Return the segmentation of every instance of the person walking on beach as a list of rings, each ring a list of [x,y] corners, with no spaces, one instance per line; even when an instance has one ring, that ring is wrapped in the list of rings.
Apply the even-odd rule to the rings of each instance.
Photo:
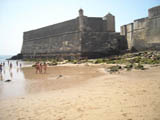
[[[11,70],[13,66],[11,62],[10,64],[10,68]]]
[[[43,65],[44,73],[46,73],[47,69],[47,63],[45,61]]]
[[[2,64],[0,64],[0,75],[2,72]]]
[[[20,62],[20,67],[21,69],[22,65]]]
[[[3,67],[5,67],[5,62],[3,62]]]
[[[18,68],[18,61],[16,61],[16,64]]]

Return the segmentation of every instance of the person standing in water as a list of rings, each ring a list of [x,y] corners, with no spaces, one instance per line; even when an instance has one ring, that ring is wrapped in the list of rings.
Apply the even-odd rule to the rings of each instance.
[[[13,66],[11,62],[10,64],[10,68],[11,70]]]
[[[0,80],[3,80],[2,71],[2,64],[0,64]]]
[[[20,62],[20,67],[21,69],[22,65]]]
[[[39,62],[36,62],[35,66],[36,72],[36,74],[40,72],[40,66]]]
[[[18,61],[16,61],[16,64],[18,68]]]
[[[47,63],[45,61],[43,65],[44,73],[46,73],[47,69]]]
[[[3,67],[5,67],[5,62],[3,62]]]
[[[41,74],[43,71],[43,66],[41,62],[40,65],[39,70]]]
[[[0,64],[0,75],[2,72],[2,64]]]

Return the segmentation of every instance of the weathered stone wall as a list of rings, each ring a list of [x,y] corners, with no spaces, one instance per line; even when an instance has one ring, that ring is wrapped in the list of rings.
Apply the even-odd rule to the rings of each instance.
[[[63,33],[73,31],[78,31],[79,27],[78,29],[78,19],[75,19],[71,20],[60,23],[48,26],[34,30],[28,31],[29,32],[24,32],[24,40],[28,40],[27,41],[32,39],[36,40],[34,39],[38,39],[42,37],[47,37],[52,36]]]
[[[102,18],[91,17],[87,17],[86,24],[86,31],[88,31],[92,32],[90,31],[95,32],[102,32],[103,30],[103,22]]]
[[[155,17],[156,16],[160,16],[160,6],[156,6],[156,7],[151,8],[148,10],[149,18]]]
[[[142,50],[146,49],[147,45],[145,44],[147,43],[146,39],[146,35],[145,31],[146,27],[146,24],[148,20],[148,18],[144,18],[136,20],[135,20],[133,24],[134,26],[133,34],[132,39],[133,43],[131,48],[130,46],[131,49],[133,47],[138,50]]]
[[[106,21],[106,29],[107,27],[106,31],[109,32],[115,32],[115,16],[114,16],[110,13],[108,13],[104,18]]]
[[[82,56],[89,56],[87,57],[92,58],[103,57],[116,54],[120,52],[120,50],[122,50],[126,49],[127,45],[125,41],[124,37],[120,36],[121,35],[116,33],[102,32],[85,32],[83,33],[82,34]]]
[[[37,56],[55,56],[59,55],[62,56],[67,56],[68,53],[77,55],[80,54],[81,48],[81,43],[80,36],[79,32],[70,32],[72,33],[67,33],[59,35],[49,37],[45,38],[44,38],[37,40],[24,41],[24,48],[22,54],[26,54],[25,55],[34,57]]]
[[[149,9],[149,17],[144,18],[135,20],[132,24],[122,26],[121,29],[121,35],[122,35],[126,36],[128,44],[128,48],[130,49],[135,48],[136,50],[140,50],[153,49],[160,50],[160,6],[159,6],[157,7],[156,7]]]
[[[81,43],[80,34],[78,26],[78,19],[75,19],[61,23],[49,26],[35,30],[29,31],[24,33],[24,38],[22,50],[22,54],[24,54],[24,57],[31,56],[29,57],[51,56],[60,55],[64,56],[69,53],[72,54],[79,55],[81,50]]]
[[[146,24],[145,35],[147,43],[147,46],[148,48],[160,50],[160,16],[155,16],[157,17],[149,18],[149,19],[147,23]]]

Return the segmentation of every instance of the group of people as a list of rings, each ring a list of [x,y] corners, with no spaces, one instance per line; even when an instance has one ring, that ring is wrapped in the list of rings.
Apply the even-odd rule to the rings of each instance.
[[[13,62],[8,60],[8,62],[7,60],[8,64],[5,62],[0,63],[0,79],[1,81],[6,73],[7,67],[10,69],[8,69],[9,71],[9,75],[10,77],[8,78],[13,78],[13,71],[12,70],[13,66]],[[17,61],[16,60],[16,64],[17,68],[16,66],[17,70],[18,73],[19,69],[20,68],[22,67],[22,64]]]
[[[38,62],[35,64],[36,74],[39,73],[46,73],[47,69],[47,63],[45,61],[43,64],[39,62]]]

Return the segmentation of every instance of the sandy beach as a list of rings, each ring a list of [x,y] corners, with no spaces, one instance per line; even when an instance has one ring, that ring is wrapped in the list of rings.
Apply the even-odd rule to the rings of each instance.
[[[92,66],[84,65],[65,65],[61,66],[57,66],[48,68],[47,74],[35,74],[35,69],[30,67],[22,69],[26,82],[25,87],[25,94],[17,96],[5,97],[6,96],[1,97],[0,102],[0,120],[160,120],[160,67],[150,67],[149,69],[142,71],[143,70],[122,71],[119,73],[109,74],[111,73],[106,72],[107,65],[90,65]]]

